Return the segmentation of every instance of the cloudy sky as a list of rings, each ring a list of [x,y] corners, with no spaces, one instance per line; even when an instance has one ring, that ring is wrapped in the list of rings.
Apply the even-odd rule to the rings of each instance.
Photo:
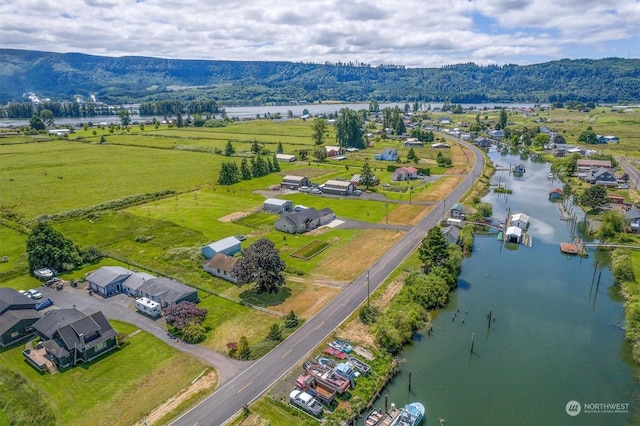
[[[336,0],[261,0],[0,0],[0,47],[61,52],[75,52],[112,56],[138,55],[168,58],[238,60],[278,60],[312,62],[360,62],[372,64],[399,64],[411,67],[428,67],[470,62],[481,64],[530,64],[565,58],[640,57],[640,0]]]

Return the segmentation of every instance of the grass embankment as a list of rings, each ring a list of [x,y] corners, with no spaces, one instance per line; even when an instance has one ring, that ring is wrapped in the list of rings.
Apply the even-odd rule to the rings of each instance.
[[[130,424],[143,417],[154,408],[185,387],[207,367],[199,361],[165,344],[146,332],[138,332],[129,337],[125,346],[90,363],[67,369],[53,375],[39,372],[25,362],[22,353],[22,345],[1,352],[2,367],[9,366],[12,375],[0,375],[0,392],[8,397],[0,399],[6,405],[4,410],[10,424],[109,425],[121,425]],[[115,321],[110,321],[120,333],[131,334],[136,330],[133,326]]]
[[[612,263],[611,268],[614,276],[615,282],[620,288],[625,300],[626,337],[629,341],[632,347],[632,355],[635,362],[640,364],[640,284],[638,281],[640,278],[640,252],[623,249],[616,249],[611,253]],[[640,244],[639,240],[636,244]]]

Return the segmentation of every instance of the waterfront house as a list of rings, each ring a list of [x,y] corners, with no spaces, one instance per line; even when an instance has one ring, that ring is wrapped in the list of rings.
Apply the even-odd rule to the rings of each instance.
[[[445,238],[449,244],[457,244],[460,240],[460,227],[451,225],[446,227],[442,228],[442,232]]]
[[[482,148],[489,148],[491,145],[491,140],[484,137],[478,137],[474,139],[473,142],[477,147]]]
[[[464,211],[462,204],[457,203],[452,206],[452,207],[450,211],[450,217],[456,219],[464,219],[465,216]]]
[[[576,160],[576,168],[578,172],[586,172],[591,171],[591,172],[601,169],[599,168],[604,168],[610,170],[612,169],[612,165],[610,160],[601,160],[581,159]]]
[[[233,255],[241,250],[241,242],[236,237],[232,236],[214,242],[202,247],[201,251],[203,256],[208,259],[212,258],[216,253],[223,253],[229,255]]]
[[[516,213],[511,215],[511,217],[510,224],[519,228],[523,230],[527,229],[529,225],[530,220],[529,216],[523,213]]]
[[[226,254],[218,253],[212,258],[203,264],[203,269],[214,276],[224,279],[233,283],[237,283],[237,276],[233,273],[233,269],[240,258],[224,255]]]
[[[513,173],[516,174],[522,174],[526,171],[523,165],[519,164],[515,164],[513,167]]]
[[[625,212],[625,218],[633,232],[640,233],[640,211],[635,205]]]
[[[617,186],[617,179],[614,173],[608,169],[602,167],[597,170],[591,172],[591,176],[587,176],[585,179],[586,182],[593,184],[601,185],[609,187],[613,187]]]
[[[563,190],[559,188],[554,188],[556,189],[552,189],[549,193],[549,200],[553,201],[557,201],[561,199],[562,198],[564,194]]]
[[[269,198],[264,201],[263,206],[263,211],[270,213],[282,214],[283,213],[288,212],[293,210],[293,202],[289,200],[285,200],[274,198]]]
[[[14,344],[30,336],[34,333],[33,324],[42,317],[35,309],[38,302],[11,288],[0,288],[0,347],[6,347]]]

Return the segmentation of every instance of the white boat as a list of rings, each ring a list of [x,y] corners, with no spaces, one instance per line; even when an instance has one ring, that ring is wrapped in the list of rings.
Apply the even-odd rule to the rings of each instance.
[[[419,402],[414,402],[403,407],[397,417],[396,416],[390,426],[415,426],[419,425],[423,418],[425,413],[425,408],[423,404]]]

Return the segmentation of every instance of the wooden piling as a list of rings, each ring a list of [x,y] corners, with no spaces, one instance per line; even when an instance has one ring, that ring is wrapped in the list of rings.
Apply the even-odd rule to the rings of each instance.
[[[388,394],[385,394],[384,403],[384,412],[386,413],[388,410]]]
[[[411,391],[411,380],[412,374],[413,373],[409,372],[408,390]]]
[[[472,333],[471,342],[471,346],[470,353],[473,353],[474,349],[474,339],[475,333]]]

